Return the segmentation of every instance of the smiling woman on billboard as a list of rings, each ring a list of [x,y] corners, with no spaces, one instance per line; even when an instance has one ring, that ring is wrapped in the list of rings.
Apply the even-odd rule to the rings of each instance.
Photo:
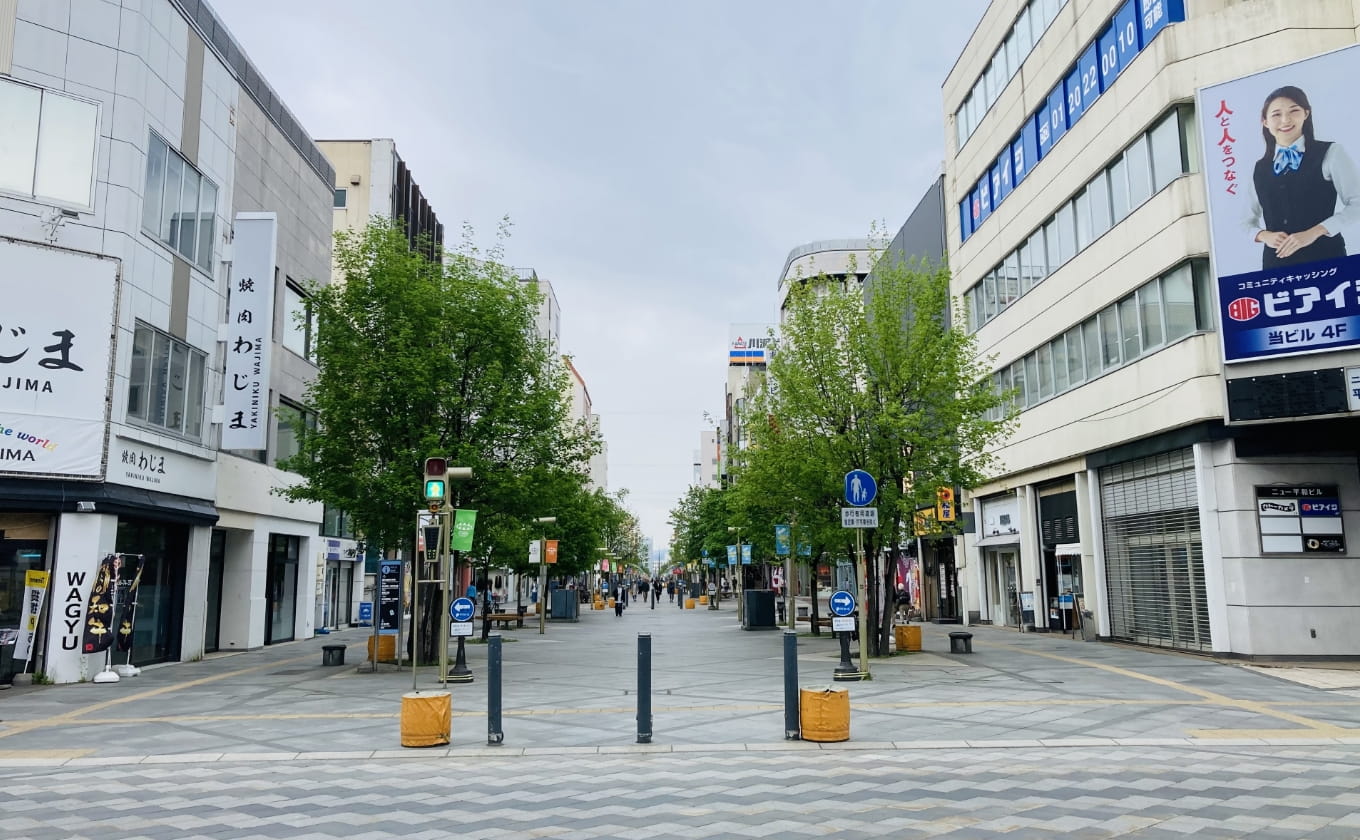
[[[1265,98],[1260,115],[1265,152],[1255,165],[1246,189],[1250,213],[1246,223],[1255,241],[1262,244],[1262,269],[1267,269],[1347,256],[1347,247],[1340,227],[1360,219],[1360,176],[1341,144],[1315,138],[1313,110],[1305,91],[1290,84],[1271,91]]]

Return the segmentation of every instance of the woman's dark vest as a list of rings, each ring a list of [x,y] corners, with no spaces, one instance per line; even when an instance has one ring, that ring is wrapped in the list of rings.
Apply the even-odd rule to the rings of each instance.
[[[1273,173],[1273,159],[1257,160],[1253,175],[1255,188],[1263,213],[1265,230],[1295,233],[1309,229],[1335,213],[1337,193],[1333,184],[1322,175],[1322,162],[1332,143],[1314,140],[1309,143],[1297,170],[1286,170],[1279,175]],[[1321,237],[1311,245],[1283,259],[1276,257],[1274,248],[1263,246],[1263,268],[1266,269],[1346,256],[1344,238],[1335,231],[1328,232],[1338,234]]]

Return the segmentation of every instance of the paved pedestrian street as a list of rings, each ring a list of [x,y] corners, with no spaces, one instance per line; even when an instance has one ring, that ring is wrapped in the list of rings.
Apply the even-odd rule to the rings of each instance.
[[[452,686],[452,740],[447,747],[403,749],[398,718],[403,693],[440,691],[435,672],[362,663],[367,631],[358,630],[195,662],[155,667],[115,684],[39,686],[0,691],[0,838],[379,837],[678,837],[1360,837],[1360,700],[1338,670],[1232,666],[1203,658],[975,626],[973,654],[949,654],[948,627],[923,626],[923,651],[870,661],[873,681],[849,684],[852,736],[840,744],[784,740],[782,632],[741,631],[732,609],[683,611],[664,602],[655,609],[635,603],[622,615],[587,611],[578,622],[503,631],[503,745],[488,746],[486,646],[468,645],[474,683]],[[798,635],[798,686],[825,689],[840,655],[832,638]],[[638,636],[652,640],[652,743],[637,744]],[[344,667],[321,666],[321,644],[348,644]]]

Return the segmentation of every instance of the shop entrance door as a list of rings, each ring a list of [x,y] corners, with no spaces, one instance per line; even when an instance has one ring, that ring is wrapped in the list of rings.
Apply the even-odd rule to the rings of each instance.
[[[297,579],[300,538],[296,536],[271,534],[266,576],[266,608],[265,645],[294,640],[295,635]]]

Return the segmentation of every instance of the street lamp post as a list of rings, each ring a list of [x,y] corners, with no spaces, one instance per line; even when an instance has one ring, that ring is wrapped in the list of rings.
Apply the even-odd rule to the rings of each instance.
[[[548,591],[547,590],[546,559],[546,528],[541,530],[542,535],[540,540],[539,553],[540,568],[539,591],[539,629],[540,635],[545,634]],[[555,524],[557,520],[555,516],[534,518],[534,523],[541,525]]]

